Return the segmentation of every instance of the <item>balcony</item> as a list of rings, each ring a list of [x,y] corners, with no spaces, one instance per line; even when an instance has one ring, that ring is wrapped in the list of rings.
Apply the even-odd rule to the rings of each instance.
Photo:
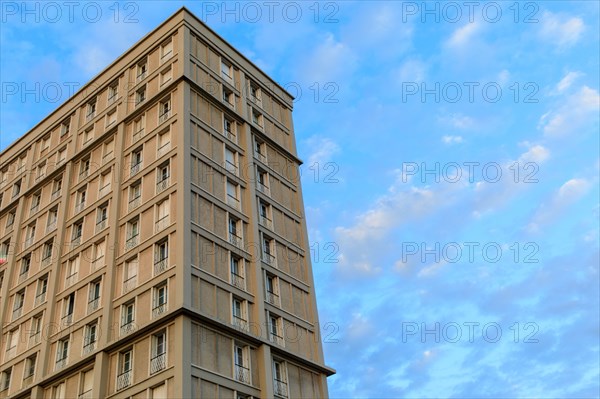
[[[248,324],[247,320],[243,319],[240,317],[234,315],[232,324],[237,328],[240,330],[248,331]]]
[[[5,355],[5,362],[13,358],[16,354],[17,347],[16,345],[9,348],[7,348]]]
[[[265,216],[260,215],[259,217],[259,221],[261,225],[267,228],[272,231],[273,231],[273,225],[272,220]]]
[[[130,170],[130,174],[129,172],[130,177],[133,176],[138,173],[141,169],[142,162],[137,162],[139,163],[133,164],[131,165]]]
[[[168,266],[168,257],[166,257],[155,261],[154,266],[154,276],[156,276],[162,273],[167,270]]]
[[[269,335],[270,342],[271,342],[283,347],[284,346],[284,341],[283,337],[278,335],[275,333],[271,332]]]
[[[40,343],[41,341],[41,332],[39,331],[34,333],[29,337],[29,346],[30,348]]]
[[[134,143],[136,142],[143,137],[144,133],[144,128],[141,128],[133,133],[132,139],[132,143]]]
[[[128,322],[128,323],[121,325],[120,330],[120,334],[122,335],[126,335],[134,331],[135,329],[135,323],[132,321]]]
[[[169,215],[167,215],[156,221],[155,226],[155,232],[157,233],[165,229],[169,226],[170,222],[169,219]]]
[[[227,129],[224,133],[224,136],[231,141],[237,144],[237,137],[232,131],[228,130]]]
[[[166,154],[166,153],[170,151],[171,147],[171,143],[169,142],[165,144],[158,148],[157,153],[157,158],[159,158]]]
[[[140,206],[141,204],[141,195],[130,200],[128,206],[128,211],[130,211]]]
[[[227,204],[237,209],[240,209],[240,201],[236,198],[228,194],[227,197]]]
[[[71,246],[74,247],[79,246],[81,243],[81,236],[77,236],[73,238],[71,242]]]
[[[78,399],[93,399],[92,392],[93,392],[92,390],[88,390],[88,391],[81,393],[78,397]]]
[[[52,257],[51,255],[43,258],[41,262],[41,268],[44,268],[50,266],[52,262]]]
[[[255,151],[254,154],[256,158],[264,164],[266,165],[267,163],[267,159],[265,155],[257,151]]]
[[[238,168],[235,164],[228,161],[225,161],[224,165],[226,170],[235,175],[238,176]]]
[[[81,201],[75,205],[75,214],[76,214],[82,211],[85,207],[85,201]]]
[[[111,186],[109,185],[111,184],[108,184],[99,189],[99,198],[101,198],[109,194]]]
[[[78,178],[80,182],[89,176],[89,169],[86,169],[80,172]]]
[[[274,256],[269,253],[263,251],[262,256],[262,261],[267,264],[273,267],[276,267],[276,260]]]
[[[61,318],[61,326],[63,327],[67,327],[71,325],[73,321],[73,314],[71,313],[66,315]]]
[[[18,276],[18,284],[20,284],[25,281],[28,277],[28,270],[22,273]]]
[[[104,255],[102,255],[91,262],[91,268],[90,272],[92,273],[104,266]]]
[[[93,352],[95,349],[96,345],[96,341],[91,341],[93,342],[86,342],[84,345],[82,353],[84,355],[86,355]]]
[[[33,381],[33,377],[34,377],[33,373],[29,373],[28,375],[23,378],[22,388],[30,385]]]
[[[169,177],[165,177],[165,178],[157,182],[156,189],[156,194],[158,194],[167,189],[169,185]]]
[[[66,357],[64,358],[58,359],[55,364],[55,371],[57,371],[63,369],[67,364],[67,359]]]
[[[245,278],[242,276],[235,273],[230,273],[231,279],[231,284],[236,287],[242,290],[245,290]]]
[[[56,221],[52,221],[47,225],[46,230],[46,234],[48,234],[56,230],[57,228],[57,221],[55,220]]]
[[[24,243],[24,247],[27,248],[33,244],[34,238],[33,236],[31,237],[26,238],[25,242]]]
[[[118,375],[117,380],[117,385],[116,390],[121,390],[131,385],[133,375],[132,370],[128,370]]]
[[[100,300],[100,298],[94,298],[88,302],[87,313],[88,315],[95,311],[99,308]]]
[[[152,317],[154,318],[159,317],[159,316],[167,311],[167,303],[161,303],[163,304],[159,304],[152,309]]]
[[[276,379],[274,379],[274,391],[275,395],[282,397],[288,397],[288,390],[287,383],[283,381]]]
[[[248,384],[250,384],[250,370],[247,368],[243,366],[236,364],[235,367],[235,379],[238,381]]]
[[[95,232],[97,233],[103,230],[107,227],[107,219],[104,219],[97,222]]]
[[[95,116],[95,111],[91,112],[88,112],[86,115],[86,122],[88,122],[94,118]]]
[[[60,188],[59,190],[56,190],[52,192],[51,197],[51,201],[53,201],[58,198],[60,197],[61,192]]]
[[[130,237],[126,240],[125,249],[126,251],[131,249],[138,245],[139,241],[139,234],[137,234],[135,235]]]
[[[22,314],[23,307],[22,306],[13,310],[12,315],[12,319],[13,321],[20,317]]]
[[[71,286],[77,282],[77,273],[74,273],[66,277],[65,282],[65,288],[67,288]]]
[[[36,307],[40,305],[45,302],[46,298],[46,292],[42,293],[41,293],[36,296],[34,302],[34,307]]]
[[[230,232],[229,235],[229,242],[233,245],[239,248],[242,248],[243,246],[243,242],[242,238]]]
[[[266,294],[266,301],[271,304],[275,306],[280,306],[279,296],[273,292],[267,291]]]
[[[171,115],[171,111],[170,109],[165,112],[164,112],[160,115],[159,116],[159,124],[160,124],[166,121]]]
[[[143,80],[147,75],[147,71],[146,71],[139,73],[136,78],[136,82],[139,82]]]
[[[153,374],[165,369],[166,367],[166,353],[162,353],[157,355],[151,359],[150,368],[150,374]]]
[[[29,215],[31,216],[35,214],[39,209],[39,204],[37,205],[35,205],[30,208],[30,210]]]
[[[133,276],[125,280],[123,284],[123,293],[126,293],[134,289],[137,285],[137,275],[135,276]]]
[[[265,185],[257,181],[257,182],[256,186],[258,191],[268,196],[270,196],[270,188]]]

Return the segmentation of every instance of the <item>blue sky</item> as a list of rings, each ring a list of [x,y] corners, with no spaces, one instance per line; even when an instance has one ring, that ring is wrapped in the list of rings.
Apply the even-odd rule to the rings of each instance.
[[[0,42],[2,97],[0,149],[4,149],[62,102],[52,88],[72,81],[83,84],[183,4],[296,96],[294,119],[299,155],[304,161],[302,179],[326,361],[338,373],[329,379],[330,397],[585,398],[600,396],[599,293],[599,5],[596,1],[494,2],[453,3],[372,1],[368,2],[148,2],[76,4],[71,19],[66,4],[57,1],[61,14],[41,3],[29,3],[31,14],[23,14],[22,3],[3,2]],[[47,96],[7,95],[6,85],[16,82]]]

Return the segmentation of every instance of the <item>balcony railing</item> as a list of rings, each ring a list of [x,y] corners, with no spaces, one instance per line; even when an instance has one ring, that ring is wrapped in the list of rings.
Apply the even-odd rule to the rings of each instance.
[[[151,359],[150,370],[150,374],[153,374],[165,369],[166,367],[166,353],[162,353],[155,356]]]
[[[51,201],[53,201],[59,197],[61,193],[61,190],[59,189],[60,190],[56,190],[52,192],[51,197]]]
[[[41,293],[36,296],[34,302],[34,307],[36,307],[40,305],[45,302],[46,298],[46,293],[44,292],[45,293]]]
[[[155,232],[157,233],[163,230],[169,226],[169,215],[167,215],[156,221],[155,226]]]
[[[61,318],[61,324],[63,327],[67,327],[71,325],[73,321],[73,314],[71,313],[66,315]]]
[[[142,136],[143,138],[144,132],[144,128],[141,128],[133,133],[132,140],[133,143],[137,142]]]
[[[288,397],[288,390],[287,383],[283,381],[276,379],[274,379],[274,394],[283,397]]]
[[[56,371],[60,370],[66,366],[67,362],[67,358],[66,357],[64,358],[57,359],[56,363],[55,364],[55,369]]]
[[[154,266],[154,276],[156,276],[162,273],[167,270],[168,266],[168,257],[165,257],[165,258],[155,261]]]
[[[46,230],[46,234],[47,234],[55,230],[56,230],[57,226],[57,221],[55,220],[56,221],[52,221],[47,225]]]
[[[137,275],[135,276],[133,276],[125,280],[123,284],[123,293],[129,292],[137,286]]]
[[[158,194],[168,188],[169,184],[169,177],[165,177],[165,178],[157,182],[156,189],[156,193]]]
[[[232,142],[237,143],[237,138],[236,134],[230,131],[226,130],[224,133],[225,137],[232,141]]]
[[[20,317],[22,313],[23,308],[21,305],[21,307],[14,309],[12,313],[12,319],[13,321]]]
[[[269,253],[263,251],[262,256],[262,261],[269,265],[273,267],[276,267],[276,260],[274,256]]]
[[[109,193],[111,188],[110,184],[108,184],[99,189],[99,198],[103,197]]]
[[[71,241],[71,245],[72,247],[79,246],[81,243],[81,236],[75,236]]]
[[[171,148],[171,143],[170,142],[166,143],[157,149],[157,157],[159,158],[166,154]]]
[[[238,174],[238,167],[234,163],[227,161],[226,160],[224,164],[226,170],[237,176]]]
[[[29,214],[30,216],[36,213],[39,209],[39,204],[37,205],[35,205],[30,208],[30,212]]]
[[[107,226],[107,219],[103,219],[103,220],[98,221],[96,225],[96,229],[95,232],[97,233],[106,228]]]
[[[9,348],[7,348],[5,355],[5,361],[7,361],[11,359],[15,356],[17,347],[16,345]]]
[[[34,238],[33,236],[31,237],[26,238],[25,242],[24,243],[24,247],[26,248],[32,245],[34,240]]]
[[[29,337],[29,347],[31,347],[40,343],[41,341],[41,332],[39,331],[34,333]]]
[[[91,262],[91,272],[94,272],[103,266],[104,260],[104,255],[102,255]]]
[[[240,209],[240,201],[236,198],[230,195],[227,195],[227,204],[237,209]]]
[[[44,268],[48,266],[52,263],[52,256],[50,255],[45,257],[44,257],[41,262],[41,267]]]
[[[279,297],[278,295],[272,292],[268,291],[266,293],[266,301],[271,304],[276,306],[280,306]]]
[[[29,272],[28,270],[22,273],[18,276],[18,284],[20,284],[25,281],[28,277],[28,272]]]
[[[136,78],[136,81],[139,82],[144,79],[147,75],[147,71],[146,71],[139,73]]]
[[[237,316],[233,316],[233,323],[231,323],[235,326],[240,330],[247,330],[248,328],[248,324],[247,320],[241,318]]]
[[[152,310],[152,317],[154,318],[159,316],[167,311],[167,303],[163,303],[155,306]]]
[[[77,282],[77,273],[74,273],[66,277],[65,284],[65,288],[67,288],[71,286]]]
[[[94,351],[96,346],[96,341],[91,341],[93,342],[87,342],[84,344],[83,351],[83,355],[86,355]]]
[[[250,384],[250,372],[249,368],[236,364],[235,367],[235,379],[238,381],[248,384]]]
[[[272,220],[265,216],[260,215],[259,218],[260,224],[265,227],[271,230],[273,230],[273,225]]]
[[[159,124],[164,122],[165,121],[169,118],[171,114],[171,110],[170,109],[165,112],[164,112],[160,115],[159,116]]]
[[[240,289],[245,290],[245,278],[242,276],[235,273],[231,273],[231,284],[236,287]]]
[[[91,300],[88,302],[87,314],[90,314],[99,308],[100,298],[96,298]]]
[[[284,346],[284,341],[283,337],[278,335],[278,334],[271,332],[270,331],[269,337],[270,341],[280,346]]]
[[[131,165],[130,170],[130,176],[132,176],[136,174],[140,171],[142,163],[143,162],[137,162],[139,163],[133,164]]]
[[[128,322],[128,323],[121,325],[120,331],[121,335],[125,335],[130,333],[134,331],[135,329],[135,323],[132,321]]]
[[[141,205],[141,195],[130,200],[128,206],[128,210],[130,211],[136,208]]]
[[[82,211],[85,207],[85,201],[84,201],[77,203],[75,206],[75,213],[78,213]]]
[[[139,234],[137,234],[135,235],[130,237],[126,240],[125,249],[125,250],[129,250],[133,248],[138,245],[139,239]]]
[[[257,182],[256,186],[258,191],[266,195],[270,195],[270,188],[265,185],[257,181]]]
[[[117,380],[117,385],[116,390],[121,390],[131,385],[132,381],[133,374],[131,370],[122,373],[118,375]]]
[[[92,393],[94,392],[92,390],[88,390],[88,391],[81,393],[78,397],[78,399],[93,399]]]
[[[243,244],[243,242],[242,238],[230,232],[229,235],[229,242],[233,245],[239,248],[242,248]]]

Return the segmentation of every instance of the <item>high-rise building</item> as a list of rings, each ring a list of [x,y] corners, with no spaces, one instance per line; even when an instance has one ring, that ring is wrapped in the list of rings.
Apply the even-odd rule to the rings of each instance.
[[[295,398],[328,397],[326,377],[334,372],[324,364],[306,228],[292,120],[292,96],[183,7],[111,64],[71,98],[1,153],[0,174],[0,329],[0,398]]]

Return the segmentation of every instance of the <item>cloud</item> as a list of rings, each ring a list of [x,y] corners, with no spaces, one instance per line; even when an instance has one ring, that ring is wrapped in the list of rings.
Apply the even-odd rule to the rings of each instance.
[[[312,151],[308,158],[308,167],[318,164],[323,165],[326,163],[331,161],[332,157],[340,152],[340,148],[331,138],[313,136],[306,140],[306,144],[310,149]]]
[[[574,82],[577,79],[583,75],[583,73],[575,71],[571,71],[566,74],[557,85],[555,91],[557,93],[561,93],[568,89]]]
[[[463,142],[463,138],[462,136],[458,136],[446,135],[442,137],[442,142],[444,142],[446,144],[454,144],[461,143]]]
[[[582,19],[577,17],[570,17],[565,15],[557,14],[548,11],[544,11],[540,19],[540,34],[542,38],[552,43],[560,49],[572,46],[578,42],[585,29],[585,25]]]
[[[473,128],[475,125],[475,120],[471,117],[464,115],[460,113],[455,113],[447,116],[443,116],[439,118],[440,122],[449,125],[453,128],[463,130]]]
[[[322,84],[326,82],[340,82],[347,76],[351,75],[356,66],[357,58],[348,45],[342,42],[336,40],[332,33],[327,33],[320,43],[316,47],[313,52],[306,57],[306,61],[301,65],[300,72],[306,81],[315,82]]]
[[[475,35],[480,29],[480,23],[476,22],[470,22],[463,26],[456,29],[446,43],[447,46],[458,49],[463,48],[470,44],[470,42]]]
[[[598,91],[587,86],[583,86],[579,91],[567,97],[563,105],[558,108],[543,115],[540,119],[538,127],[542,128],[545,136],[555,138],[569,136],[577,134],[579,130],[585,128],[587,124],[598,121],[598,109],[600,106],[600,96]]]
[[[421,82],[425,80],[426,74],[426,70],[427,66],[422,62],[416,59],[409,59],[403,63],[400,67],[395,70],[394,74],[396,78],[399,82]]]

